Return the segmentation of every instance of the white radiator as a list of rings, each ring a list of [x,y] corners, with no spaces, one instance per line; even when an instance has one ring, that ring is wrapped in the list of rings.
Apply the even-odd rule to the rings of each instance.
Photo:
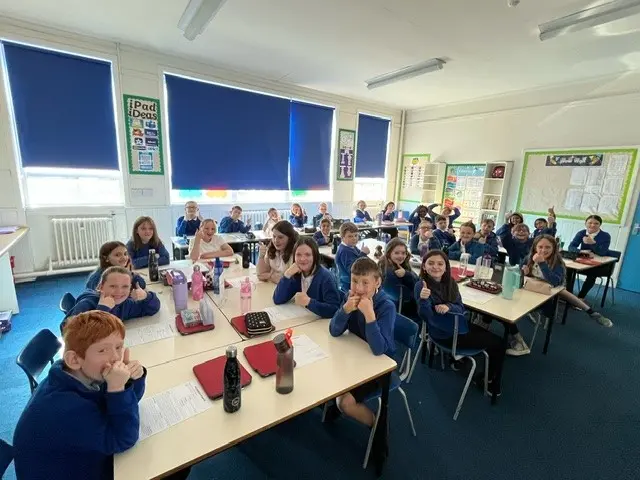
[[[99,251],[102,244],[115,239],[114,230],[114,223],[112,217],[91,217],[87,218],[55,218],[51,219],[55,243],[56,260],[51,260],[51,266],[56,269],[70,267],[98,265],[99,261]]]
[[[256,211],[243,211],[241,219],[245,224],[250,223],[253,227],[256,223],[260,223],[264,225],[268,218],[267,210],[258,210]],[[291,213],[289,209],[285,210],[279,210],[279,213],[282,220],[288,220]]]

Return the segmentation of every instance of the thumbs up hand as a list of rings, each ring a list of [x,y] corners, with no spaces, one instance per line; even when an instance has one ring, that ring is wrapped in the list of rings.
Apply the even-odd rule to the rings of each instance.
[[[129,371],[131,379],[136,380],[140,378],[144,373],[144,369],[140,362],[136,360],[130,360],[130,352],[129,348],[125,348],[123,356],[122,363],[124,363]]]
[[[137,301],[141,301],[146,299],[148,294],[145,290],[141,288],[137,282],[136,282],[135,286],[130,295],[133,300]]]
[[[423,286],[420,292],[420,299],[425,299],[429,298],[431,294],[431,290],[427,287],[426,281],[423,280]]]

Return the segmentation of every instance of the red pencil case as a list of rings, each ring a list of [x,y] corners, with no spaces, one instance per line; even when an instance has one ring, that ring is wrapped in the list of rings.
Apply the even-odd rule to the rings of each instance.
[[[586,265],[597,266],[602,264],[602,262],[596,260],[591,258],[585,258],[579,257],[574,260],[578,263],[584,264]]]
[[[213,359],[193,367],[194,374],[203,388],[208,397],[212,399],[217,399],[222,397],[224,388],[224,368],[226,361],[226,356],[220,356]],[[241,386],[244,387],[251,383],[252,377],[250,373],[239,363],[241,374]]]
[[[215,324],[209,325],[205,325],[201,324],[189,327],[186,327],[183,322],[181,315],[177,314],[175,318],[176,327],[178,331],[182,335],[187,335],[200,332],[212,330],[215,328]]]
[[[276,373],[277,365],[277,351],[273,342],[274,341],[267,341],[259,344],[247,347],[244,350],[244,355],[251,367],[262,377],[267,377]]]

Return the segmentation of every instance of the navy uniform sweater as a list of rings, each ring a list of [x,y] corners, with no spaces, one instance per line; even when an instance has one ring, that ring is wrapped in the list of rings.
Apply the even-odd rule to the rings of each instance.
[[[484,256],[486,244],[482,244],[475,240],[473,240],[465,245],[465,252],[470,254],[469,265],[475,265],[477,259]],[[448,256],[450,260],[460,260],[462,252],[462,247],[459,240],[449,247]]]
[[[420,234],[416,234],[411,237],[410,244],[410,250],[412,254],[423,256],[430,250],[442,250],[442,245],[439,239],[435,235],[431,238],[421,243]]]
[[[75,305],[64,318],[67,318],[85,312],[93,310],[100,310],[108,312],[116,316],[124,321],[134,318],[153,315],[159,311],[160,307],[160,301],[156,294],[152,292],[147,292],[147,298],[141,301],[136,301],[129,297],[123,302],[117,305],[112,309],[108,309],[106,306],[98,305],[100,298],[100,293],[95,291],[87,290],[78,297]]]
[[[177,221],[176,228],[176,235],[181,237],[185,235],[190,236],[195,236],[200,226],[201,222],[199,218],[197,218],[190,220],[185,220],[185,216],[180,216]]]
[[[447,231],[444,231],[436,228],[433,232],[435,238],[437,238],[443,248],[448,248],[456,242],[456,237],[452,234]]]
[[[311,299],[310,303],[306,307],[307,309],[323,318],[331,318],[340,306],[343,297],[339,291],[333,275],[324,266],[318,266],[314,274],[306,293]],[[275,288],[273,295],[273,300],[276,305],[287,303],[295,296],[295,294],[302,291],[302,275],[299,273],[290,278],[282,277]]]
[[[347,292],[350,290],[351,270],[352,265],[358,258],[369,256],[354,246],[349,246],[343,243],[341,243],[338,248],[335,258],[335,263],[338,270],[340,288],[343,292]]]
[[[230,216],[225,216],[220,222],[218,229],[218,233],[248,233],[251,229],[251,225],[245,225],[242,220],[235,220]]]
[[[319,230],[314,233],[313,238],[313,239],[317,242],[318,246],[323,246],[330,245],[332,242],[333,238],[331,233],[326,238],[322,232],[322,231]]]
[[[583,229],[577,233],[571,242],[568,249],[573,252],[577,252],[581,250],[588,250],[599,256],[608,256],[611,240],[611,235],[601,230],[594,238],[596,244],[589,244],[583,243],[583,237],[587,236],[587,232]]]
[[[133,240],[129,240],[126,245],[131,262],[136,269],[141,268],[148,267],[149,250],[154,249],[159,256],[159,265],[166,265],[170,263],[170,255],[162,243],[158,246],[154,247],[149,244],[145,244],[141,248],[136,250],[134,244]]]
[[[384,271],[383,284],[383,288],[389,297],[396,303],[400,298],[400,292],[402,292],[402,299],[403,303],[411,302],[413,299],[413,292],[415,284],[418,280],[418,276],[410,269],[405,269],[405,273],[403,277],[398,277],[392,266]]]
[[[372,222],[372,219],[369,213],[365,209],[364,211],[359,209],[358,208],[355,212],[354,219],[354,223]]]
[[[289,217],[289,221],[294,227],[299,228],[303,228],[305,224],[306,224],[308,220],[308,216],[304,214],[298,215],[298,216],[291,214]]]
[[[517,239],[511,235],[510,231],[505,231],[500,237],[503,246],[507,251],[510,265],[520,265],[529,254],[533,243],[533,238],[529,238],[524,242]]]
[[[414,290],[414,296],[418,306],[418,314],[420,318],[428,323],[429,335],[435,339],[445,340],[454,336],[454,315],[459,315],[459,323],[458,334],[463,335],[469,332],[468,321],[464,315],[465,311],[460,294],[458,294],[455,302],[447,303],[450,311],[446,314],[439,314],[434,309],[435,306],[431,297],[424,299],[420,299],[420,293],[423,287],[423,281],[416,282]]]

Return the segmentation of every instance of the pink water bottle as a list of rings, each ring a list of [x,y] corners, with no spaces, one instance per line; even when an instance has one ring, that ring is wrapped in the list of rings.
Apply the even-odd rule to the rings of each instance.
[[[248,276],[244,279],[246,280],[242,280],[240,284],[241,313],[243,315],[247,313],[251,310],[252,286],[252,284]]]
[[[192,299],[196,301],[200,301],[204,296],[204,278],[199,266],[200,265],[194,265],[193,268],[192,280],[191,285]]]

